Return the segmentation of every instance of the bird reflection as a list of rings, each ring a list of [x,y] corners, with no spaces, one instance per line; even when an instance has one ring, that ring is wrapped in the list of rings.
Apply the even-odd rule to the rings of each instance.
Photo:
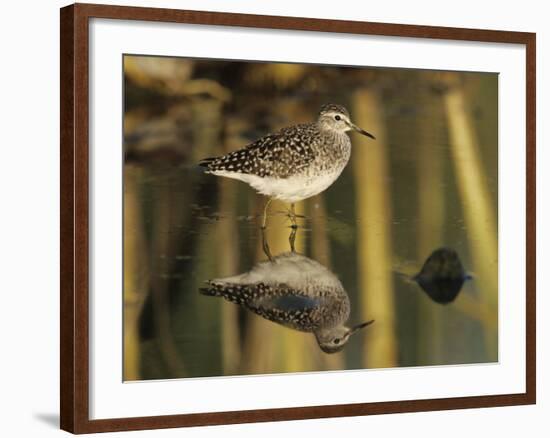
[[[373,322],[372,320],[351,327],[345,326],[350,314],[350,303],[348,295],[337,277],[323,265],[293,250],[296,230],[289,237],[291,251],[272,256],[264,234],[262,232],[263,248],[269,260],[258,263],[248,272],[230,277],[209,280],[206,287],[199,289],[202,294],[210,296],[221,297],[273,322],[298,331],[313,333],[321,350],[326,353],[334,353],[342,350],[352,335]]]
[[[456,251],[450,248],[438,248],[428,257],[419,273],[412,278],[427,294],[433,301],[442,304],[453,302],[461,290],[465,281],[473,278],[465,272],[460,259]]]

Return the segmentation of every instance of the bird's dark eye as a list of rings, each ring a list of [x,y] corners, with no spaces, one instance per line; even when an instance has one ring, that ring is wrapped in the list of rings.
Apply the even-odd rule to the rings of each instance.
[[[339,115],[335,115],[335,120],[339,121],[340,119],[341,121],[341,117]]]
[[[340,343],[340,339],[339,338],[335,338],[337,339],[334,339],[334,344],[338,345]],[[338,117],[340,116],[335,116]]]

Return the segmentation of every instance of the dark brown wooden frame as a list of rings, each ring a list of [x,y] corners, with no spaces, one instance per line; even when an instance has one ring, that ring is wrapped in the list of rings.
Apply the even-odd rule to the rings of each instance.
[[[61,188],[61,260],[60,276],[61,290],[61,347],[60,351],[61,375],[61,428],[74,433],[81,433],[288,420],[351,416],[391,413],[533,404],[536,400],[536,333],[535,172],[535,121],[536,37],[533,33],[344,21],[160,9],[83,4],[76,4],[62,8],[60,16],[61,126]],[[88,84],[88,20],[93,17],[126,20],[137,20],[276,29],[313,31],[521,44],[526,46],[526,78],[527,211],[526,354],[526,393],[423,400],[400,401],[291,408],[93,420],[89,419],[89,386],[88,253],[89,243],[88,210],[89,206],[88,141],[89,93]]]

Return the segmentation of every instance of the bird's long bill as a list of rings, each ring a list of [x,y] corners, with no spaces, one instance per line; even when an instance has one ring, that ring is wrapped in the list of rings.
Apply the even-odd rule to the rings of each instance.
[[[350,331],[350,336],[359,330],[365,327],[366,327],[374,322],[374,320],[370,320],[370,321],[365,322],[357,325],[351,328]]]
[[[373,135],[366,131],[354,124],[350,122],[349,126],[353,129],[359,133],[368,137],[372,139],[375,139],[374,135]]]

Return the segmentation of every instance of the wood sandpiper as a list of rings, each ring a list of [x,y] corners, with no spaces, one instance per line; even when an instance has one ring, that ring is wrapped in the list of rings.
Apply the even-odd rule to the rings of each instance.
[[[339,177],[349,160],[351,152],[351,141],[347,133],[351,129],[375,140],[374,136],[352,123],[349,112],[344,106],[333,104],[325,104],[321,108],[316,122],[291,126],[263,137],[243,148],[219,157],[206,158],[198,164],[205,168],[207,173],[240,180],[246,182],[261,194],[269,197],[264,209],[262,228],[265,228],[266,224],[268,206],[272,199],[278,199],[291,204],[290,215],[293,227],[296,227],[296,216],[294,212],[294,203],[316,195],[324,191]]]

